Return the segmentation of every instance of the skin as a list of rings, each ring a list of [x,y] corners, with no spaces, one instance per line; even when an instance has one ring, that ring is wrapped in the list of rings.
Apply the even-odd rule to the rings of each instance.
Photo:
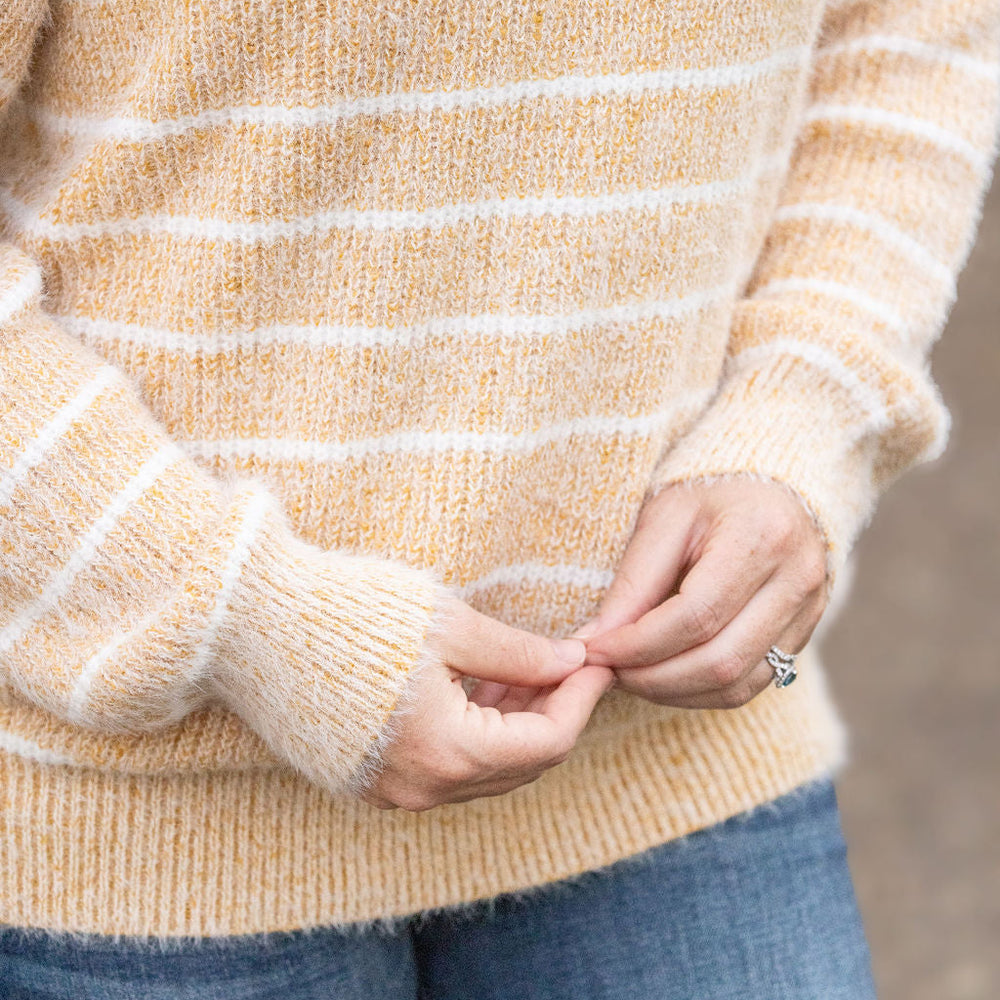
[[[805,646],[828,604],[825,540],[807,510],[789,490],[775,483],[746,478],[668,487],[646,502],[596,617],[572,634],[568,659],[557,656],[557,643],[499,623],[455,599],[444,611],[445,626],[432,644],[439,660],[420,673],[415,704],[385,756],[385,767],[362,798],[379,808],[421,811],[444,803],[500,794],[532,781],[567,758],[598,700],[613,685],[659,704],[687,708],[732,709],[746,704],[773,682],[773,671],[763,658],[771,644],[795,654]],[[462,677],[479,679],[467,696]]]
[[[445,803],[501,794],[533,780],[566,758],[600,697],[611,687],[615,676],[609,667],[584,664],[586,649],[582,641],[572,639],[555,641],[508,626],[476,611],[458,599],[451,599],[438,611],[439,626],[428,643],[432,659],[415,676],[413,711],[402,714],[396,735],[383,755],[383,768],[360,797],[377,808],[421,811]],[[469,697],[463,684],[464,677],[479,678],[510,695],[493,700]]]
[[[688,708],[738,708],[757,696],[773,681],[773,671],[763,658],[772,643],[785,652],[798,653],[804,648],[824,612],[828,599],[825,541],[810,514],[793,493],[778,484],[745,478],[665,489],[646,504],[596,618],[573,634],[588,641],[587,663],[613,666],[617,686],[660,704]]]

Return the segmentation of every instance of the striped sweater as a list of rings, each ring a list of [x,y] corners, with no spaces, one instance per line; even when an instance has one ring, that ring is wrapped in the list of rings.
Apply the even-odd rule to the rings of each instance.
[[[793,489],[821,527],[834,580],[880,493],[905,470],[941,451],[949,422],[926,365],[972,240],[996,136],[1000,5],[996,0],[679,0],[455,0],[4,0],[0,31],[0,923],[158,937],[230,934],[382,919],[563,879],[713,823],[837,769],[845,759],[846,730],[808,647],[797,684],[727,711],[669,709],[614,689],[602,699],[568,760],[513,793],[419,812],[375,810],[355,794],[423,657],[439,599],[449,593],[510,624],[558,637],[595,613],[644,501],[666,485],[731,474],[762,477]]]

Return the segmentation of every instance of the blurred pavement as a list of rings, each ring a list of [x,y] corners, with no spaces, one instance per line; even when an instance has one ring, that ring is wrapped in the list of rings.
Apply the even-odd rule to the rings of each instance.
[[[1000,177],[986,206],[976,247],[960,280],[957,303],[931,361],[935,379],[954,419],[949,447],[942,459],[908,472],[888,491],[856,549],[856,577],[848,600],[820,646],[833,692],[851,733],[851,759],[838,784],[850,862],[871,946],[880,1000],[997,1000],[1000,996],[1000,349]]]

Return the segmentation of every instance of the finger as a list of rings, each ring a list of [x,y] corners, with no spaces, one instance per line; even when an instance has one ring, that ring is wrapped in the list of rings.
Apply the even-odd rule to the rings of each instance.
[[[761,589],[726,629],[711,641],[652,667],[624,670],[618,681],[628,689],[661,703],[681,707],[730,707],[754,685],[749,676],[757,670],[757,680],[767,677],[759,668],[777,630],[781,641],[790,645],[780,647],[789,651],[802,648],[819,615],[818,603],[811,599],[804,603],[796,590],[775,581]]]
[[[738,684],[729,688],[714,691],[687,699],[679,699],[674,705],[679,708],[692,709],[732,709],[741,707],[763,692],[773,681],[773,671],[767,663],[762,661]]]
[[[426,809],[445,802],[463,802],[479,797],[498,795],[535,780],[547,769],[555,765],[571,748],[579,732],[585,725],[595,704],[613,682],[613,672],[606,668],[584,667],[572,674],[546,696],[542,691],[529,690],[532,700],[546,698],[543,712],[517,711],[502,714],[493,707],[483,708],[470,701],[464,723],[466,748],[475,747],[475,754],[467,757],[472,773],[459,782],[450,781],[443,787],[418,791],[407,789],[396,795],[407,809]]]
[[[469,701],[483,707],[496,707],[508,692],[510,686],[501,682],[479,680],[468,694]]]
[[[362,800],[376,808],[383,810],[390,810],[398,808],[398,806],[382,795],[373,791],[369,791],[360,796]]]
[[[623,668],[647,667],[672,658],[688,650],[708,642],[724,630],[774,572],[775,566],[770,560],[758,558],[752,546],[730,534],[712,541],[700,559],[686,575],[677,594],[644,615],[637,621],[596,637],[588,642],[587,662]]]
[[[510,685],[491,681],[479,681],[469,696],[469,700],[482,707],[493,707],[502,712],[521,711],[538,711],[534,703],[545,696],[540,692],[547,693],[551,688],[542,688]]]
[[[486,751],[500,772],[508,772],[511,767],[529,770],[540,765],[547,766],[551,760],[567,754],[586,725],[597,702],[613,683],[613,673],[608,667],[581,667],[555,687],[547,697],[542,712],[512,712],[499,716],[491,716],[492,730],[487,736]]]
[[[534,689],[534,694],[532,698],[519,707],[524,710],[539,713],[544,713],[545,707],[550,696],[557,687],[557,685],[550,686]]]
[[[550,639],[512,627],[462,604],[441,642],[442,653],[449,664],[468,676],[522,686],[539,686],[557,682],[582,665],[586,652],[585,644],[575,639]]]
[[[727,688],[691,698],[679,700],[676,707],[692,709],[730,709],[740,707],[759,695],[769,686],[775,683],[775,672],[767,660],[761,660],[740,682]],[[798,653],[805,645],[814,626],[804,628],[797,620],[773,644],[785,652]]]
[[[613,672],[609,668],[589,666],[578,670],[552,689],[545,699],[543,711],[538,714],[547,719],[560,730],[569,734],[574,740],[585,727],[596,704],[614,682]]]
[[[554,690],[554,686],[547,686],[542,688],[510,686],[505,697],[498,703],[497,708],[504,713],[519,711],[540,712],[550,692]]]
[[[650,520],[636,529],[620,561],[595,617],[573,632],[572,636],[586,639],[635,621],[649,610],[655,607],[673,590],[685,564],[692,527],[690,520],[666,525],[658,520]]]
[[[540,769],[532,774],[519,774],[513,777],[495,779],[485,783],[473,786],[466,786],[453,790],[442,800],[451,803],[459,803],[481,798],[501,795],[534,781],[544,773],[544,769]]]

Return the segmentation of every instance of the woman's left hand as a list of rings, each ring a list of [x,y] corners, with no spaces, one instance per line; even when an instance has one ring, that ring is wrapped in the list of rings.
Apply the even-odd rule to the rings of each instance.
[[[793,654],[804,648],[827,604],[825,544],[809,512],[789,490],[777,484],[746,477],[667,487],[646,503],[597,617],[572,634],[587,641],[587,663],[614,667],[617,686],[657,703],[686,708],[736,708],[751,700],[773,681],[773,670],[763,658],[771,645]]]

